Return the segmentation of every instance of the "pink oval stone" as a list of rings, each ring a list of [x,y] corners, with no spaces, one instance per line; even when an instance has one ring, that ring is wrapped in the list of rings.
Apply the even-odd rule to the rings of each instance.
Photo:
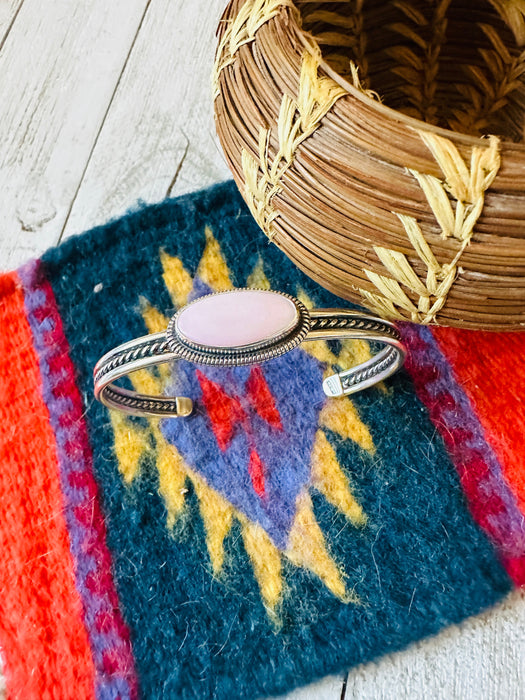
[[[298,323],[298,311],[293,301],[275,292],[260,290],[234,290],[227,292],[202,298],[190,304],[179,313],[176,323],[177,332],[188,341],[201,345],[225,348],[241,347],[259,343],[288,332]]]

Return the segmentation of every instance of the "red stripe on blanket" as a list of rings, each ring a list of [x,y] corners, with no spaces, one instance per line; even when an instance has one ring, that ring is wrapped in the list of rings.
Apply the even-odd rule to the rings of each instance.
[[[516,496],[521,512],[525,512],[525,333],[497,333],[465,331],[448,328],[434,328],[433,332],[442,351],[449,361],[458,380],[467,394],[484,429],[486,439],[498,457],[507,481]]]
[[[42,398],[38,359],[32,344],[32,333],[25,315],[23,294],[16,274],[0,276],[0,492],[4,495],[0,505],[0,545],[3,555],[3,565],[0,569],[0,643],[4,655],[8,697],[29,700],[52,696],[58,698],[76,697],[85,699],[94,698],[94,669],[86,631],[83,623],[81,601],[76,588],[68,535],[64,518],[54,434],[49,422],[48,410]]]

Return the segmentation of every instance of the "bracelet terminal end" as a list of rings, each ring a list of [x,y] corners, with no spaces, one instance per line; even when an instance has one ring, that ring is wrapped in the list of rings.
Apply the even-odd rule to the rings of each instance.
[[[338,375],[337,374],[327,377],[323,382],[323,390],[326,395],[330,397],[337,397],[342,396],[344,392],[341,381]]]
[[[186,397],[176,397],[177,415],[180,417],[186,417],[191,415],[193,408],[193,404],[192,400]]]

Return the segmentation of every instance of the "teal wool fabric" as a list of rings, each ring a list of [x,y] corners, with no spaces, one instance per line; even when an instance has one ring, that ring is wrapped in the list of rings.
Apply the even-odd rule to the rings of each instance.
[[[327,400],[320,384],[327,366],[366,349],[335,342],[307,351],[303,346],[286,356],[254,368],[223,370],[198,367],[184,363],[136,380],[179,391],[195,400],[196,412],[187,419],[154,421],[113,416],[93,398],[92,370],[99,357],[114,346],[144,334],[185,300],[229,284],[236,287],[268,285],[321,307],[348,306],[303,275],[260,233],[232,183],[142,209],[47,252],[41,266],[53,289],[85,406],[85,415],[120,606],[129,631],[142,698],[226,699],[275,695],[403,647],[493,605],[512,588],[510,580],[491,541],[471,516],[456,468],[405,370],[386,383],[350,398]]]

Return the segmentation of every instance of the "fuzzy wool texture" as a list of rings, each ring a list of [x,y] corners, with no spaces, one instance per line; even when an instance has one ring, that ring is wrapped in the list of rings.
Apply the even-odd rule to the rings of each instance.
[[[92,457],[85,423],[82,416],[84,410],[61,321],[50,284],[44,277],[40,262],[29,262],[18,271],[24,297],[25,312],[32,332],[32,342],[39,361],[42,399],[49,413],[49,424],[54,434],[59,481],[62,500],[60,504],[68,534],[76,587],[82,602],[84,626],[88,634],[91,659],[95,673],[94,688],[97,699],[104,700],[121,696],[137,698],[137,683],[128,630],[123,622],[111,570],[111,558],[106,546],[106,535],[97,486],[93,476]]]
[[[3,559],[0,574],[0,637],[8,697],[18,700],[48,700],[68,696],[73,686],[81,697],[91,698],[95,678],[87,632],[82,622],[81,596],[75,586],[74,570],[67,527],[62,517],[63,500],[57,477],[56,446],[42,389],[37,355],[33,345],[30,325],[24,314],[24,297],[20,280],[16,274],[0,276],[0,426],[0,549]],[[20,387],[20,377],[25,379]]]
[[[142,696],[149,698],[251,698],[287,692],[296,686],[391,652],[492,605],[508,592],[512,584],[491,541],[471,516],[455,465],[405,371],[386,384],[345,400],[348,411],[328,407],[319,385],[328,363],[321,358],[341,356],[341,344],[288,356],[261,366],[260,375],[245,368],[231,373],[182,365],[175,367],[166,382],[190,392],[197,405],[196,415],[178,423],[125,419],[129,441],[115,450],[115,426],[106,409],[92,399],[92,366],[112,346],[148,332],[144,301],[168,316],[185,297],[225,285],[243,287],[252,279],[296,296],[305,295],[318,307],[347,306],[300,273],[260,232],[231,182],[205,191],[147,207],[62,245],[43,256],[43,267],[55,294],[86,409],[85,414],[117,590],[131,640]],[[332,486],[319,464],[320,454],[333,470]],[[177,292],[166,287],[171,274],[181,281]],[[126,469],[120,468],[116,455],[123,459],[128,449]],[[157,384],[162,376],[142,379]]]

